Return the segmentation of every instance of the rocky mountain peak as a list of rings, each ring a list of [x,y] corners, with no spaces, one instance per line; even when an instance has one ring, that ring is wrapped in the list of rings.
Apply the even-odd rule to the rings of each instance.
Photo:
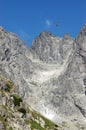
[[[86,25],[84,25],[81,30],[77,38],[76,39],[76,47],[77,53],[81,55],[84,59],[86,62]]]
[[[10,79],[15,83],[15,92],[20,94],[20,95],[26,103],[46,117],[50,119],[58,124],[58,121],[61,125],[64,122],[66,122],[66,126],[63,130],[80,130],[83,125],[83,129],[85,130],[86,120],[86,105],[85,107],[86,101],[86,55],[86,24],[81,30],[80,34],[75,39],[70,36],[66,33],[63,38],[56,36],[55,36],[48,32],[43,32],[39,34],[34,41],[33,40],[32,46],[30,49],[26,48],[25,44],[16,37],[16,35],[11,33],[7,32],[1,28],[0,39],[0,73],[4,75]]]
[[[68,40],[74,39],[67,33],[65,33],[63,39]]]
[[[33,41],[32,45],[31,50],[34,51],[38,58],[42,61],[49,63],[55,63],[57,62],[62,63],[63,61],[64,56],[63,56],[64,54],[62,53],[64,53],[68,54],[65,52],[68,52],[67,48],[68,49],[72,48],[73,43],[74,39],[72,38],[67,34],[64,35],[64,38],[63,38],[56,36],[53,35],[49,32],[44,32],[40,33],[40,35]]]
[[[52,33],[50,32],[44,31],[40,33],[39,36],[42,37],[47,37],[52,35]]]
[[[80,34],[81,32],[81,34],[86,36],[86,23],[82,28]]]
[[[4,27],[0,26],[0,31],[4,29],[2,28]]]

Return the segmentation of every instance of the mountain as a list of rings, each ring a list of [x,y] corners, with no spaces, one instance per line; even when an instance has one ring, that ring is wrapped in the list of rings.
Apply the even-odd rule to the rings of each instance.
[[[24,102],[22,98],[16,93],[15,94],[15,90],[14,90],[16,86],[15,85],[13,82],[8,80],[7,78],[3,77],[4,76],[0,74],[0,130],[53,130],[51,129],[56,130],[61,130],[62,126],[57,125],[44,117],[34,110],[28,105]]]
[[[57,124],[63,125],[64,129],[65,130],[86,130],[86,75],[86,25],[84,25],[76,38],[72,38],[69,34],[65,34],[63,38],[61,37],[52,35],[50,32],[43,32],[39,34],[33,42],[31,48],[27,48],[24,42],[21,41],[15,34],[8,32],[0,26],[0,74],[1,74],[8,79],[14,83],[15,85],[14,89],[15,93],[19,94],[20,96],[27,105],[30,105],[30,107],[38,112],[42,115],[51,120]]]

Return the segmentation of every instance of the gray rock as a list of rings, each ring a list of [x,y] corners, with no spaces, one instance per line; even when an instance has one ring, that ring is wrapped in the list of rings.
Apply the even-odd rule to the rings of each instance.
[[[2,122],[0,120],[0,130],[4,130],[4,126]]]
[[[72,44],[74,39],[70,37],[66,34],[65,34],[64,38],[53,36],[51,33],[47,32],[41,32],[43,33],[39,33],[41,34],[33,41],[31,49],[34,51],[35,51],[36,55],[38,55],[39,59],[45,62],[50,63],[57,63],[57,62],[61,63],[63,62],[63,58],[66,58],[67,54],[67,52],[71,50],[73,44]]]
[[[17,87],[16,86],[15,91],[21,95],[28,104],[48,118],[56,122],[60,121],[58,122],[75,119],[79,120],[81,118],[84,122],[86,119],[86,110],[85,106],[86,102],[86,24],[81,30],[79,34],[75,39],[70,36],[66,33],[63,38],[57,36],[53,36],[51,33],[47,32],[43,32],[33,41],[31,49],[27,49],[25,44],[21,41],[20,41],[16,35],[5,31],[3,28],[0,28],[0,73],[2,73],[6,75],[10,79],[14,82],[15,82]]]

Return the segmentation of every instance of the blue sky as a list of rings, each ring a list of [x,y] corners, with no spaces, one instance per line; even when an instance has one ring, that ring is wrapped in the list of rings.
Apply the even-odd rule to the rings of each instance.
[[[65,32],[66,33],[69,33],[71,36],[76,37],[81,28],[86,22],[86,14],[85,16],[86,8],[86,0],[0,0],[0,26],[2,26],[7,30],[11,32],[13,32],[19,35],[22,40],[26,41],[28,46],[31,46],[31,43],[34,38],[42,31],[49,31],[56,35],[63,36]],[[56,22],[59,22],[59,26],[57,28],[56,26]]]

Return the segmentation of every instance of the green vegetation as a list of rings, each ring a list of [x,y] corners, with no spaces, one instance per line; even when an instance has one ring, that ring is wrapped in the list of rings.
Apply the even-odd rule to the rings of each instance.
[[[57,128],[60,126],[54,125],[56,124],[51,121],[47,119],[41,115],[40,114],[40,113],[35,112],[37,111],[30,111],[32,115],[33,118],[39,120],[41,118],[44,120],[45,124],[45,128],[39,129],[40,130],[47,130],[45,129],[54,130],[59,130]],[[39,125],[40,126],[38,127],[42,127],[40,125],[41,124],[37,124],[37,122],[32,121],[31,123],[29,120],[29,123],[26,119],[26,123],[28,124],[32,124],[30,125],[33,126],[33,127],[31,127],[32,129],[33,130],[33,128],[34,127],[35,128],[36,128],[35,125],[37,125],[38,126]]]
[[[55,125],[53,122],[40,115],[40,114],[34,111],[32,113],[32,118],[33,116],[35,120],[36,119],[38,118],[39,120],[40,116],[45,122],[45,128],[48,128],[46,127],[54,129]]]
[[[39,118],[39,114],[37,112],[33,111],[31,113],[33,118],[35,119]]]
[[[46,130],[44,128],[39,125],[36,121],[32,121],[31,124],[31,130],[37,129],[38,130]]]
[[[0,92],[3,98],[5,95],[5,91],[1,90],[0,91]]]
[[[0,76],[0,81],[2,81],[5,85],[5,89],[4,87],[3,91],[10,92],[11,88],[12,89],[14,85],[14,83],[6,79],[1,75]]]
[[[29,125],[30,124],[30,120],[25,119],[25,121],[24,119],[25,124]]]
[[[1,75],[0,76],[0,80],[4,82],[10,89],[13,88],[14,84],[13,82],[8,80]]]
[[[40,124],[39,124],[35,121],[29,120],[25,120],[25,122],[27,125],[31,125],[31,130],[37,129],[38,130],[45,130],[45,128],[41,127]]]
[[[24,108],[20,108],[18,111],[22,113],[24,115],[26,115],[26,110]]]
[[[18,95],[14,94],[10,96],[14,97],[13,98],[14,107],[15,106],[20,106],[20,102],[22,102],[22,100]]]
[[[13,130],[12,126],[11,128],[10,126],[9,130]]]
[[[54,123],[47,119],[43,117],[43,119],[45,122],[45,128],[48,128],[46,127],[54,129],[55,125]]]
[[[29,113],[31,111],[29,107],[26,109],[26,113]]]
[[[3,119],[5,118],[0,115],[0,120],[3,124],[4,126],[4,130],[6,130],[7,123],[6,119]]]
[[[13,87],[13,83],[11,81],[7,81],[5,91],[11,92],[10,91]]]

